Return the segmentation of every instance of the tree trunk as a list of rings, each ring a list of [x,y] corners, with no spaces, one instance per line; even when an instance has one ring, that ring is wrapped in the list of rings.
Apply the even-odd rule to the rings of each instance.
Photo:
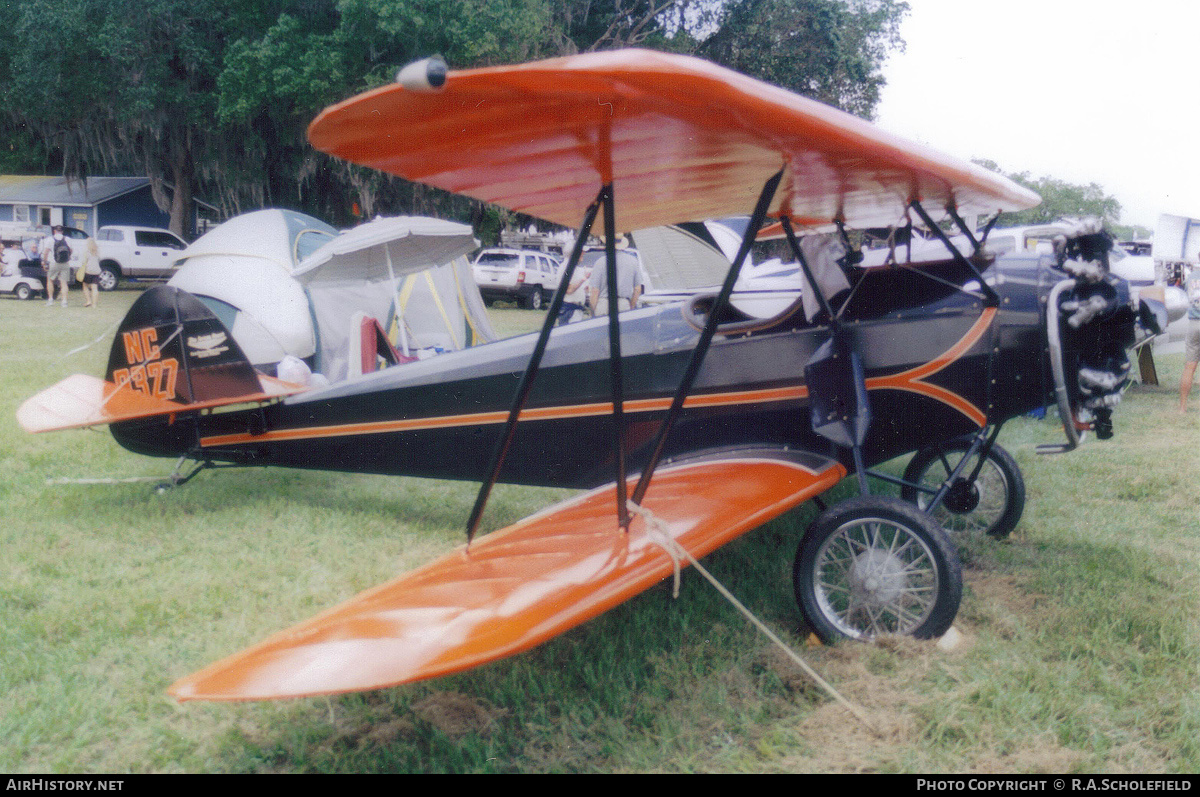
[[[193,175],[190,140],[186,140],[176,151],[171,166],[174,188],[171,201],[169,229],[174,233],[184,239],[190,241],[194,233],[194,222]]]

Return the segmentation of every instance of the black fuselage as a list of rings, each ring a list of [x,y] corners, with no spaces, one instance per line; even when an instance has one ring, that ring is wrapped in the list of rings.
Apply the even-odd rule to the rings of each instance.
[[[862,449],[865,466],[1046,406],[1052,399],[1046,368],[1043,298],[1062,276],[1049,258],[1006,257],[982,272],[1000,299],[989,303],[970,269],[953,261],[912,268],[872,269],[845,303],[839,325],[863,360],[872,423]],[[475,480],[484,480],[507,413],[536,336],[514,338],[387,369],[258,407],[114,424],[113,433],[123,446],[139,453],[220,462]],[[751,334],[717,335],[665,449],[669,458],[712,449],[747,446],[796,449],[834,456],[853,470],[849,451],[812,432],[804,367],[830,335],[829,325],[811,326],[800,320]],[[615,451],[606,320],[598,319],[555,329],[499,480],[538,485],[585,487],[613,480]],[[623,313],[621,346],[625,393],[623,435],[630,471],[641,468],[699,334],[675,304]]]

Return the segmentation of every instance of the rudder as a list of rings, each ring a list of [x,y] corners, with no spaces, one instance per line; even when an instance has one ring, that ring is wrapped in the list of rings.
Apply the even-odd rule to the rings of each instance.
[[[211,310],[192,294],[168,285],[149,288],[134,303],[123,320],[114,339],[106,371],[106,380],[118,386],[126,384],[134,391],[153,398],[186,405],[257,393],[262,390],[257,373],[230,333]]]

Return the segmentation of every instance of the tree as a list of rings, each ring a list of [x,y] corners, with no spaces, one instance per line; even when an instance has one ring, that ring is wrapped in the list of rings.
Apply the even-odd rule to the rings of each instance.
[[[8,126],[24,124],[60,153],[66,177],[85,181],[88,175],[137,170],[149,177],[156,200],[171,213],[171,229],[186,235],[199,154],[219,148],[223,133],[212,123],[216,110],[215,78],[226,40],[256,25],[261,6],[250,0],[127,0],[116,4],[102,0],[12,0],[12,33],[0,58],[0,73],[6,73],[14,102],[5,106]]]
[[[60,169],[69,178],[83,180],[90,174],[139,173],[148,176],[160,206],[171,211],[171,228],[186,235],[193,193],[200,193],[229,214],[269,205],[295,207],[344,225],[352,220],[351,207],[363,215],[408,212],[472,219],[479,226],[503,221],[503,212],[328,158],[310,149],[304,135],[308,123],[325,105],[391,80],[400,65],[437,53],[458,69],[626,46],[641,46],[697,54],[868,117],[875,108],[885,54],[902,44],[896,31],[908,5],[896,0],[455,0],[121,0],[8,0],[10,35],[0,41],[0,131],[10,148],[1,161],[13,169]]]
[[[320,193],[307,201],[302,188],[314,179],[313,154],[302,134],[314,113],[347,93],[349,67],[347,57],[337,38],[337,16],[330,5],[300,17],[284,11],[260,36],[237,39],[226,48],[222,66],[216,77],[216,120],[236,146],[221,149],[218,168],[213,169],[208,182],[223,206],[234,212],[280,204],[321,205]]]
[[[0,174],[19,173],[38,173],[44,171],[48,166],[50,155],[40,138],[24,125],[15,126],[10,129],[5,129],[4,125],[0,123],[0,141],[4,142],[0,147]]]
[[[907,3],[896,0],[732,0],[719,5],[716,31],[698,44],[696,53],[731,68],[784,87],[865,118],[872,118],[885,80],[881,72],[884,61],[892,50],[904,51],[898,27],[909,9]]]
[[[1039,194],[1042,198],[1041,204],[1025,211],[1002,213],[996,223],[1000,227],[1023,226],[1048,223],[1066,218],[1076,218],[1093,216],[1102,219],[1111,230],[1119,220],[1122,206],[1117,199],[1105,193],[1103,187],[1096,183],[1085,185],[1071,184],[1059,179],[1047,176],[1033,178],[1026,172],[1005,174],[1011,180]],[[992,171],[1004,174],[995,162],[981,158],[976,163]]]
[[[401,212],[478,218],[480,212],[465,200],[315,153],[303,137],[308,122],[328,103],[393,80],[398,66],[438,53],[456,68],[521,61],[546,55],[540,43],[550,19],[548,0],[460,0],[451,4],[437,0],[339,0],[333,24],[318,29],[298,18],[281,18],[257,40],[237,41],[231,49],[221,76],[220,118],[225,124],[245,131],[248,142],[263,155],[245,166],[259,166],[260,182],[270,200],[294,197],[303,207],[336,223],[353,222],[352,207],[363,216]],[[259,80],[265,73],[273,78],[268,85]]]
[[[552,11],[553,24],[546,31],[559,54],[568,55],[583,52],[641,46],[669,47],[667,29],[684,32],[683,16],[686,8],[694,4],[716,7],[716,3],[696,3],[685,0],[590,0],[586,3],[575,0],[554,0]]]

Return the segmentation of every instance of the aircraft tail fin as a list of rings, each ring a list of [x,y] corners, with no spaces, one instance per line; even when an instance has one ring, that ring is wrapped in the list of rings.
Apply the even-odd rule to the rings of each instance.
[[[304,389],[258,373],[220,320],[197,297],[170,285],[151,287],[137,299],[121,323],[111,349],[104,380],[82,375],[72,376],[28,399],[18,410],[18,419],[25,431],[36,432],[83,427],[236,403],[270,399]]]
[[[215,315],[195,296],[172,286],[164,285],[150,288],[133,304],[119,328],[111,349],[105,380],[117,385],[125,383],[142,394],[184,405],[258,392],[260,388],[257,373],[229,332]]]

